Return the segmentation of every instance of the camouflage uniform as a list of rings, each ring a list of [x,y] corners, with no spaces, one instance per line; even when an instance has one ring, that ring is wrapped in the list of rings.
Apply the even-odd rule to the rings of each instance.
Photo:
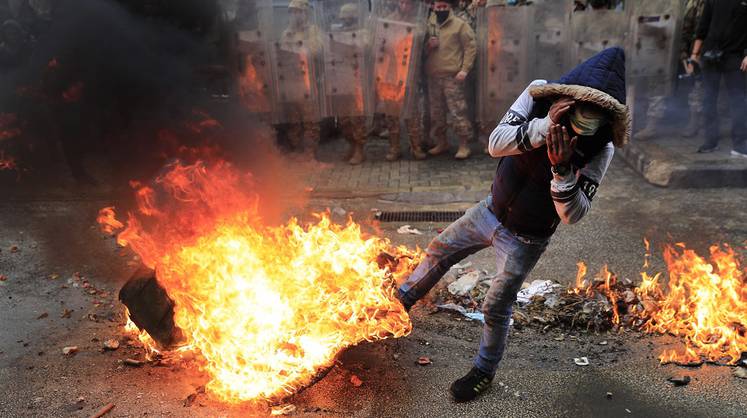
[[[289,120],[286,130],[287,138],[294,151],[302,151],[307,157],[314,158],[320,139],[320,128],[318,120],[314,117],[318,112],[317,106],[311,104],[283,103],[283,111]],[[281,34],[281,41],[285,43],[292,42],[304,42],[308,44],[312,55],[319,55],[322,49],[321,43],[322,35],[318,27],[314,25],[308,25],[301,31],[296,31],[288,28]],[[308,10],[309,6],[307,0],[292,0],[288,7]]]
[[[452,118],[453,122],[452,126],[456,134],[460,138],[469,138],[472,134],[472,125],[467,116],[467,105],[465,97],[464,82],[459,82],[452,76],[447,76],[445,77],[429,77],[428,83],[428,87],[430,95],[430,114],[433,125],[432,132],[437,143],[441,143],[446,142],[447,124],[447,114]]]
[[[343,159],[347,161],[352,165],[357,165],[361,163],[365,160],[364,150],[363,150],[367,137],[367,116],[338,116],[338,123],[342,136],[349,142],[350,148]],[[339,20],[344,21],[347,19],[357,19],[358,15],[358,6],[354,3],[343,4],[339,12]],[[368,37],[364,37],[363,45],[368,42]],[[345,28],[351,28],[346,25]]]
[[[414,86],[415,91],[410,96],[411,103],[407,107],[410,113],[404,116],[404,121],[410,145],[410,154],[417,160],[425,159],[427,156],[422,149],[422,145],[424,136],[423,131],[423,109],[427,107],[423,106],[424,94],[420,94],[421,87],[419,79]],[[386,160],[391,161],[395,161],[400,158],[401,150],[401,131],[400,116],[381,114],[376,117],[388,132],[390,145],[389,150],[386,155]],[[397,21],[404,20],[408,20],[406,15],[401,10],[395,10],[387,18]]]
[[[465,93],[467,104],[467,111],[468,117],[475,131],[471,136],[477,135],[484,147],[483,147],[487,154],[487,136],[481,134],[485,130],[481,121],[477,121],[477,98],[478,94],[477,89],[477,78],[475,69],[479,66],[478,60],[480,59],[479,53],[475,60],[475,64],[467,79],[465,81]],[[476,32],[477,18],[477,10],[481,7],[478,0],[462,0],[458,7],[454,9],[456,16],[462,19],[469,24],[472,30]]]
[[[463,71],[468,72],[472,69],[476,52],[476,47],[474,31],[461,19],[452,14],[440,25],[434,13],[429,20],[428,31],[428,37],[437,37],[440,45],[429,53],[426,62],[426,71],[428,75],[428,88],[430,107],[431,134],[436,143],[435,147],[429,150],[430,154],[437,155],[448,151],[447,126],[447,115],[451,116],[453,129],[460,141],[459,150],[455,157],[459,159],[467,158],[470,153],[468,143],[473,134],[473,128],[468,116],[468,110],[465,95],[465,82],[459,82],[455,78],[458,72]]]

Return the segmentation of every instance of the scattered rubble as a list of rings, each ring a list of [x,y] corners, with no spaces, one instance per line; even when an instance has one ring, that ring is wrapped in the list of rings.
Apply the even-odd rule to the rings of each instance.
[[[100,418],[108,414],[115,406],[115,404],[111,403],[109,403],[103,407],[93,415],[92,414],[91,418]]]
[[[484,313],[477,311],[469,311],[462,306],[451,303],[447,304],[437,305],[438,309],[454,311],[460,313],[471,320],[476,320],[485,323]]]
[[[76,346],[67,346],[69,347],[64,347],[62,350],[63,355],[70,356],[68,355],[73,355],[79,351],[78,347]]]
[[[423,235],[423,233],[417,229],[412,227],[410,226],[412,225],[403,225],[397,229],[397,233],[408,235],[406,234],[413,235]]]
[[[588,366],[590,363],[587,357],[581,357],[579,358],[574,358],[574,363],[579,366]]]
[[[733,371],[733,375],[738,378],[743,379],[747,379],[747,368],[741,367],[736,367]]]
[[[418,358],[416,363],[419,365],[424,366],[432,364],[432,362],[429,357],[422,356]]]
[[[3,282],[8,280],[8,277],[2,274],[0,274],[0,282]]]
[[[282,405],[279,405],[271,408],[271,415],[274,416],[285,415],[289,415],[296,411],[297,407],[293,404],[286,404]]]
[[[540,296],[544,296],[555,292],[562,287],[560,284],[547,280],[534,280],[531,284],[519,291],[517,295],[517,301],[520,305],[524,305],[530,303],[533,297]]]
[[[45,312],[36,317],[37,321],[38,320],[46,318],[49,316],[47,312]]]
[[[134,367],[141,367],[145,362],[139,360],[127,358],[128,359],[123,360],[122,363],[127,366]]]
[[[449,284],[447,288],[450,293],[457,296],[466,296],[477,284],[481,280],[481,275],[479,271],[471,271],[461,276],[457,280],[450,284]]]
[[[363,382],[359,377],[353,374],[350,379],[351,384],[355,387],[359,387],[362,386]]]
[[[108,339],[104,342],[103,347],[104,349],[113,351],[118,349],[120,345],[119,341],[115,339]]]
[[[688,375],[682,375],[678,376],[673,376],[666,379],[676,387],[684,386],[688,385],[691,381],[691,377]]]

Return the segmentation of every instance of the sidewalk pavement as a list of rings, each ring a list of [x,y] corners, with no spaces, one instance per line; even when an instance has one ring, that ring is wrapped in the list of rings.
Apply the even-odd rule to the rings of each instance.
[[[722,137],[719,150],[708,154],[699,154],[695,152],[702,143],[701,137],[687,138],[680,135],[669,133],[650,140],[641,140],[634,137],[631,142],[620,154],[625,160],[629,164],[650,183],[659,186],[679,188],[747,187],[747,158],[729,155],[732,149],[731,142],[727,135]]]
[[[401,160],[394,162],[389,162],[384,159],[389,144],[384,140],[373,139],[366,144],[366,162],[357,166],[352,166],[342,160],[347,145],[341,139],[322,144],[317,157],[325,166],[311,174],[308,181],[313,190],[312,196],[316,198],[330,198],[383,197],[389,200],[399,200],[418,195],[424,195],[433,192],[450,192],[455,199],[478,200],[475,196],[485,196],[489,191],[497,161],[482,152],[477,144],[472,144],[473,154],[468,160],[458,161],[453,158],[456,148],[452,149],[450,153],[420,161],[413,160],[406,149]]]

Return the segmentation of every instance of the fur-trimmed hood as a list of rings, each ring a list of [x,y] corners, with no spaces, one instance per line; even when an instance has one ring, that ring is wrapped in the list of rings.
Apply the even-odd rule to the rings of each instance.
[[[579,101],[595,104],[608,111],[612,118],[613,144],[620,149],[627,143],[631,135],[632,124],[629,110],[626,105],[625,68],[625,55],[623,49],[618,47],[612,47],[604,50],[579,65],[559,80],[543,85],[530,87],[530,93],[534,99],[562,96],[569,96]]]

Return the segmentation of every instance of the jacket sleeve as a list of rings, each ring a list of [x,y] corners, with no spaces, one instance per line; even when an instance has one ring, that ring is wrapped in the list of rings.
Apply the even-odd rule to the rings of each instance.
[[[568,224],[573,224],[581,220],[591,208],[592,202],[599,185],[604,177],[614,154],[614,146],[610,143],[583,168],[574,173],[570,173],[564,177],[554,175],[550,186],[555,208],[562,222]]]
[[[475,61],[477,48],[476,47],[475,33],[465,21],[460,32],[460,40],[464,50],[462,66],[461,67],[461,71],[468,72],[472,69]]]
[[[701,40],[705,40],[709,32],[713,11],[714,4],[712,0],[706,0],[704,6],[703,12],[701,18],[697,24],[696,39]]]
[[[528,120],[534,105],[534,100],[528,91],[532,86],[543,85],[548,82],[544,80],[535,80],[526,88],[510,108],[499,124],[490,135],[488,149],[491,156],[496,157],[515,155],[530,151],[544,145],[549,131],[550,121],[549,117]]]

